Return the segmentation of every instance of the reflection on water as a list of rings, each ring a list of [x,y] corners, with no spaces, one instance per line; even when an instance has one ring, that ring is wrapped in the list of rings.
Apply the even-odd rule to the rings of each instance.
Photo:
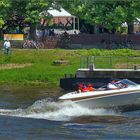
[[[0,133],[0,139],[22,139],[23,136],[25,140],[26,139],[46,139],[47,136],[51,139],[113,139],[140,139],[140,111],[130,112],[116,112],[113,110],[100,109],[96,109],[92,110],[93,109],[84,108],[76,104],[69,101],[65,102],[60,102],[56,101],[57,97],[62,94],[62,90],[56,90],[34,87],[21,87],[5,86],[1,86],[0,89]]]
[[[49,97],[56,98],[60,95],[64,92],[59,89],[55,89],[57,90],[51,89],[52,90],[45,88],[36,87],[28,86],[20,86],[6,85],[0,85],[0,108],[9,108],[13,109],[18,108],[26,108],[34,103],[35,101]]]

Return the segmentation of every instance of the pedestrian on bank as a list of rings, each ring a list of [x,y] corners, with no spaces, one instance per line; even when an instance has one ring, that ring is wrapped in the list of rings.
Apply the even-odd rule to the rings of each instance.
[[[5,54],[9,54],[10,49],[11,45],[10,41],[7,39],[4,43],[3,48],[4,46],[4,52]]]

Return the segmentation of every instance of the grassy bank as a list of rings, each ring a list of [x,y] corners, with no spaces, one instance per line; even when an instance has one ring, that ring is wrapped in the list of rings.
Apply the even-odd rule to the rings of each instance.
[[[0,57],[0,82],[3,83],[22,84],[27,85],[25,84],[44,86],[49,86],[54,85],[59,86],[59,82],[60,78],[64,77],[65,72],[66,73],[71,74],[71,73],[75,73],[76,71],[80,66],[80,57],[83,56],[90,56],[88,55],[97,56],[140,56],[140,51],[128,50],[129,49],[121,50],[100,50],[96,49],[88,50],[64,50],[60,49],[48,50],[31,50],[13,49],[10,55],[4,55],[2,51]],[[58,60],[66,60],[67,62],[66,64],[62,64],[60,65],[54,64],[55,60],[56,62]]]

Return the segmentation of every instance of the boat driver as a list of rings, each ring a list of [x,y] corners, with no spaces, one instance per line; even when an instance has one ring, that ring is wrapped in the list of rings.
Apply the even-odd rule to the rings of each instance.
[[[107,89],[109,90],[118,89],[118,88],[115,84],[114,85],[115,81],[111,81],[111,82],[107,84]]]

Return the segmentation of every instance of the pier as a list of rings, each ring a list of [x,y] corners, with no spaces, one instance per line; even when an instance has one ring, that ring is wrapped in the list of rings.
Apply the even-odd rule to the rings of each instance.
[[[75,74],[66,74],[64,78],[60,79],[60,87],[67,90],[70,89],[75,89],[77,84],[80,83],[85,83],[83,84],[91,83],[93,84],[95,88],[101,87],[102,86],[109,82],[113,79],[129,79],[139,84],[140,84],[140,71],[138,62],[139,63],[140,63],[139,58],[127,58],[126,61],[125,65],[122,66],[126,68],[121,68],[117,69],[117,68],[114,69],[113,67],[115,66],[113,62],[113,59],[108,58],[111,67],[110,69],[104,68],[97,68],[96,69],[95,64],[99,65],[99,63],[95,62],[95,58],[96,60],[98,59],[94,57],[90,57],[90,60],[89,58],[85,59],[89,61],[85,61],[84,59],[84,62],[88,62],[86,64],[84,63],[83,65],[83,58],[80,65],[80,66],[79,70],[78,68]],[[102,59],[103,61],[106,59]],[[115,59],[114,62],[116,62]],[[123,62],[122,62],[123,64],[125,63]],[[127,61],[130,60],[132,61]],[[135,59],[135,64],[134,62]],[[121,65],[120,63],[120,65],[119,68]]]

